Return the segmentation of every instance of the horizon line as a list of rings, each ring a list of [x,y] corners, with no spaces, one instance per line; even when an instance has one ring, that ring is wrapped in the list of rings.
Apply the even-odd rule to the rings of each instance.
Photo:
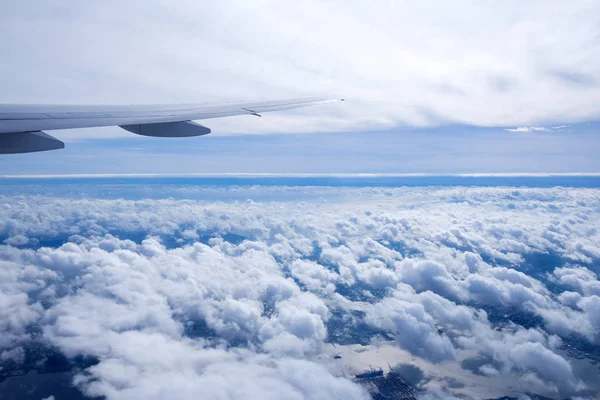
[[[463,177],[467,178],[486,177],[600,177],[600,172],[571,172],[567,173],[557,172],[532,173],[528,172],[507,173],[499,172],[497,173],[129,173],[107,174],[30,174],[0,175],[0,179],[55,179],[100,178],[368,178],[439,177]]]

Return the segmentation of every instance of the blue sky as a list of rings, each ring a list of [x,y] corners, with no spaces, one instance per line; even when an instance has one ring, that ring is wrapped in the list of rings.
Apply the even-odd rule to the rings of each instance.
[[[0,171],[5,175],[37,174],[164,173],[353,173],[367,172],[374,173],[511,173],[520,172],[537,173],[544,172],[571,173],[600,171],[598,123],[585,123],[555,130],[523,132],[513,132],[498,128],[481,128],[465,126],[453,126],[430,128],[407,128],[373,132],[248,135],[226,136],[216,134],[195,138],[175,139],[147,138],[133,135],[118,138],[69,141],[65,150],[8,156],[0,158]]]

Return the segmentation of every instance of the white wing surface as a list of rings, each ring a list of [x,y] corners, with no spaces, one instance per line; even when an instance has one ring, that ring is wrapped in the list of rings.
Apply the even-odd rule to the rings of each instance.
[[[209,105],[148,105],[144,106],[124,105],[119,106],[99,105],[95,106],[71,105],[18,105],[10,104],[0,105],[0,154],[32,152],[64,148],[64,143],[44,132],[48,130],[59,129],[84,128],[106,126],[119,126],[131,132],[146,136],[169,137],[185,137],[209,134],[211,129],[190,121],[241,115],[260,115],[265,112],[278,111],[338,101],[343,99],[311,98],[278,101]]]

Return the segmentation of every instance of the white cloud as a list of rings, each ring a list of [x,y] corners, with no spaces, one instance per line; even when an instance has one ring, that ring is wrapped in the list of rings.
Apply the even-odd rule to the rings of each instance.
[[[351,1],[280,3],[264,0],[250,4],[236,0],[214,3],[180,0],[175,8],[157,0],[150,2],[129,1],[94,4],[72,1],[57,6],[28,1],[2,4],[0,35],[10,39],[0,79],[5,82],[1,102],[74,103],[105,103],[218,102],[225,100],[290,97],[328,93],[347,98],[346,104],[271,116],[267,118],[243,118],[209,122],[215,132],[285,132],[380,129],[409,125],[433,125],[451,122],[491,126],[535,126],[540,123],[598,118],[600,100],[597,37],[598,2],[592,0],[533,2],[480,3],[467,0],[448,2],[436,0],[414,3]],[[66,137],[115,136],[128,134],[116,128],[98,131],[90,130],[61,134]]]
[[[580,293],[584,295],[600,295],[600,282],[594,272],[584,267],[566,267],[562,268],[556,268],[553,272],[554,278],[560,283],[577,290]]]
[[[335,291],[335,283],[339,280],[339,275],[331,271],[319,264],[314,262],[303,260],[295,260],[290,267],[291,274],[310,290],[319,292],[324,291],[331,294]]]
[[[575,385],[572,366],[563,358],[550,350],[538,342],[533,343],[529,342],[517,346],[510,350],[510,357],[518,367],[527,370],[532,370],[539,374],[541,378],[547,381]]]
[[[0,198],[0,238],[25,237],[30,248],[0,245],[0,357],[14,359],[29,337],[28,326],[41,326],[43,338],[69,356],[81,354],[96,356],[101,362],[78,375],[77,384],[90,394],[107,396],[108,400],[140,397],[160,399],[175,387],[179,398],[193,397],[210,380],[213,398],[274,397],[283,390],[292,398],[319,398],[319,392],[334,398],[365,398],[362,391],[346,379],[324,354],[334,321],[343,320],[345,333],[360,321],[393,337],[395,346],[420,361],[459,370],[465,358],[477,356],[486,359],[477,372],[480,379],[511,381],[515,388],[563,397],[577,394],[585,385],[560,347],[560,336],[578,333],[598,344],[600,324],[596,276],[587,260],[598,261],[599,199],[595,189],[430,188],[260,188],[264,192],[302,191],[307,202],[273,201],[105,200],[34,196]],[[484,307],[505,307],[540,318],[544,325],[528,329],[507,321],[496,327]],[[528,270],[531,257],[554,256],[551,278],[561,289],[555,293],[547,289],[545,273]],[[228,188],[252,198],[256,188]],[[454,394],[468,394],[469,387],[452,389]]]
[[[548,131],[548,129],[544,127],[537,127],[533,126],[531,127],[527,127],[509,128],[505,129],[506,131],[513,132],[543,132]]]
[[[103,395],[109,398],[130,399],[144,398],[155,399],[168,399],[174,396],[183,399],[195,399],[200,394],[209,398],[222,399],[319,399],[325,394],[332,399],[368,399],[361,388],[342,378],[335,378],[323,367],[313,362],[283,358],[277,360],[240,350],[203,349],[194,343],[186,340],[173,340],[158,334],[145,334],[141,332],[125,332],[113,337],[111,353],[99,364],[88,369],[88,374],[76,376],[76,383],[90,395]]]
[[[20,347],[16,347],[9,350],[5,350],[0,353],[0,360],[4,361],[8,360],[12,360],[16,362],[17,363],[23,363],[25,359],[25,352],[23,348],[19,346]]]
[[[367,322],[388,332],[393,333],[400,346],[413,354],[435,362],[439,362],[456,359],[456,353],[451,341],[444,334],[439,334],[435,325],[435,321],[422,305],[391,298],[387,298],[372,307],[368,312],[366,318]]]

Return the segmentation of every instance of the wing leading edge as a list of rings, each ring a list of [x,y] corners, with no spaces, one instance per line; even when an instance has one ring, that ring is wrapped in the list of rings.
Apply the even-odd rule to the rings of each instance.
[[[42,131],[57,129],[85,128],[107,126],[119,126],[131,132],[142,135],[164,137],[185,137],[209,134],[211,129],[190,121],[241,115],[258,115],[267,112],[285,110],[339,101],[344,99],[310,98],[263,102],[211,105],[158,105],[136,106],[110,106],[106,105],[90,106],[46,105],[0,105],[0,154],[18,153],[51,150],[64,147],[63,143]]]

